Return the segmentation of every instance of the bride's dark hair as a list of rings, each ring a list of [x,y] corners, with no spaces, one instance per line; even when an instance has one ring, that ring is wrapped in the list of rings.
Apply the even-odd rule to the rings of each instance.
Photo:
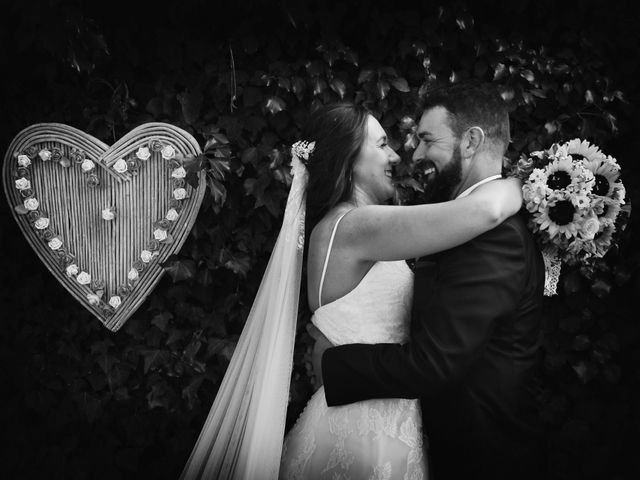
[[[307,209],[306,220],[308,233],[327,212],[337,204],[349,198],[353,191],[352,173],[356,159],[365,140],[367,120],[369,113],[362,107],[349,102],[325,105],[312,112],[303,129],[301,139],[310,142],[315,141],[315,148],[306,164],[309,174],[309,180],[307,188]]]

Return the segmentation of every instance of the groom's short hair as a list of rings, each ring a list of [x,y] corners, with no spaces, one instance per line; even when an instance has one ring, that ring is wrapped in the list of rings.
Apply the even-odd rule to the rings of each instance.
[[[427,110],[439,106],[444,108],[448,111],[449,126],[456,137],[460,138],[464,131],[473,126],[478,126],[482,128],[488,141],[502,149],[502,155],[506,150],[510,141],[508,106],[495,85],[484,83],[464,83],[452,86],[442,87],[429,91],[420,100],[417,113],[418,119]]]

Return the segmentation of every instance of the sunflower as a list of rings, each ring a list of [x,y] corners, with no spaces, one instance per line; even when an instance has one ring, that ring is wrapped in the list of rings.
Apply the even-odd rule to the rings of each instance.
[[[613,163],[606,158],[591,160],[586,160],[583,162],[586,169],[592,173],[594,177],[593,185],[591,190],[594,195],[601,196],[611,196],[613,193],[613,188],[620,175],[620,168],[615,160],[615,158]]]
[[[605,156],[596,145],[590,144],[587,140],[574,139],[564,144],[567,154],[571,156],[573,160],[586,160],[591,161],[606,158]]]
[[[598,219],[602,225],[607,226],[613,226],[617,217],[621,210],[620,202],[614,200],[609,198],[604,198],[602,204],[602,208],[598,215]]]
[[[612,244],[615,228],[612,224],[611,226],[607,226],[596,235],[593,242],[596,250],[595,256],[602,257],[608,251]]]
[[[539,212],[534,214],[534,221],[538,224],[541,231],[547,230],[550,239],[554,239],[557,236],[564,236],[568,239],[577,236],[581,217],[580,211],[576,208],[571,200],[570,194],[554,195],[549,200],[546,208],[540,209]]]
[[[546,185],[550,190],[558,191],[568,189],[571,185],[575,188],[580,186],[580,185],[583,180],[581,174],[584,174],[584,169],[579,167],[573,163],[570,157],[560,157],[554,160],[546,167]]]

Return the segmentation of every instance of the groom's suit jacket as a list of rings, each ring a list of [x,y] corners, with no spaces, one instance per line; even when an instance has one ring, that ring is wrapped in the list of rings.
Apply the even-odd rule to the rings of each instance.
[[[461,246],[418,260],[414,270],[414,290],[410,342],[406,344],[346,345],[328,349],[323,356],[322,365],[326,399],[330,407],[373,398],[420,398],[432,473],[435,480],[466,478],[540,478],[539,468],[544,468],[535,404],[535,371],[539,363],[540,317],[545,275],[542,257],[522,218],[517,215],[490,231]]]

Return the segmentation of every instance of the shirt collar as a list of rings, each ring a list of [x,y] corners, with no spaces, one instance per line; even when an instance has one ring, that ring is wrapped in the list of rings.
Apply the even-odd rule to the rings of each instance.
[[[468,188],[457,196],[456,198],[461,198],[467,196],[474,190],[480,186],[490,181],[497,179],[502,178],[502,174],[497,174],[486,178],[476,183]]]

